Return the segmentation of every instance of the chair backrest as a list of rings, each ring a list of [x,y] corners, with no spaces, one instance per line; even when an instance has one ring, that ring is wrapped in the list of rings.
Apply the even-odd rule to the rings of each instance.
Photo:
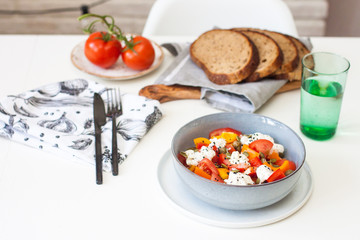
[[[287,5],[281,0],[156,0],[151,9],[142,34],[147,37],[152,36],[169,36],[173,35],[186,36],[197,36],[206,31],[216,28],[253,27],[286,33],[293,36],[297,36],[297,32],[293,17]]]

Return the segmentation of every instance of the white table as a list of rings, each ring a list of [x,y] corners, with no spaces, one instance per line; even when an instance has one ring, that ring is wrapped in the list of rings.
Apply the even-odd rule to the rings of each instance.
[[[337,237],[354,239],[358,237],[360,206],[360,180],[359,176],[360,162],[358,151],[360,144],[359,101],[360,77],[360,56],[357,50],[360,45],[360,38],[312,38],[315,51],[332,51],[344,56],[351,62],[338,131],[335,137],[329,141],[319,142],[308,139],[299,130],[299,116],[300,94],[298,90],[274,96],[257,113],[277,119],[290,126],[302,137],[307,149],[307,161],[313,173],[314,191],[306,205],[293,215],[277,223],[255,228],[233,229],[210,226],[192,219],[183,214],[170,203],[161,191],[157,179],[157,168],[160,159],[169,148],[172,137],[178,128],[192,119],[208,114],[220,112],[208,106],[203,100],[183,100],[162,104],[163,119],[151,129],[124,163],[120,166],[119,175],[115,177],[110,173],[104,174],[104,185],[95,185],[95,172],[93,166],[84,165],[0,138],[0,239],[98,239],[183,239],[260,239],[312,239],[316,236],[322,239],[332,239]],[[48,83],[78,78],[94,80],[107,85],[120,87],[123,91],[137,93],[142,86],[152,84],[156,78],[169,64],[173,57],[166,53],[164,64],[156,72],[138,79],[123,81],[107,81],[85,74],[74,67],[70,60],[70,52],[75,45],[86,38],[85,36],[71,36],[1,35],[0,40],[0,52],[1,80],[0,97],[35,88]],[[154,40],[159,43],[169,41],[185,41],[177,37],[172,39],[159,37]]]

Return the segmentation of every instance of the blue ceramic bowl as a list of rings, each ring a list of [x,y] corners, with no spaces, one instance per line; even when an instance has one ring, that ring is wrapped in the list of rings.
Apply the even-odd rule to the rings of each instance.
[[[255,114],[229,113],[220,113],[205,116],[194,120],[188,123],[179,129],[174,136],[171,144],[171,148],[174,166],[177,173],[189,190],[198,198],[212,205],[222,208],[234,210],[248,210],[266,207],[279,201],[289,194],[295,186],[301,174],[305,160],[305,148],[301,139],[294,131],[284,124],[276,120],[263,116]],[[238,186],[215,182],[201,177],[195,174],[184,166],[177,158],[177,154],[193,146],[193,139],[197,137],[208,137],[209,132],[215,129],[224,127],[230,127],[241,131],[242,133],[247,134],[258,132],[272,136],[276,143],[282,144],[285,148],[285,158],[295,162],[297,169],[290,175],[280,180],[270,183],[264,183],[260,185],[256,185]]]

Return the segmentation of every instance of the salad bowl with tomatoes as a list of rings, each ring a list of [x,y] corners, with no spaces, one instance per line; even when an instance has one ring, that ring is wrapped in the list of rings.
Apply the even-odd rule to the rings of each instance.
[[[258,114],[230,113],[219,113],[201,117],[190,122],[179,129],[174,136],[171,145],[172,158],[174,167],[178,175],[190,192],[203,201],[220,208],[235,210],[249,210],[261,208],[274,204],[288,195],[296,185],[301,174],[305,163],[305,148],[301,139],[294,131],[284,124],[276,120]]]

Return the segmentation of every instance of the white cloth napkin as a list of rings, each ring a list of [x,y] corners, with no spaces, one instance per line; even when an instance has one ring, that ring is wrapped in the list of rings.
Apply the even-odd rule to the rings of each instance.
[[[210,81],[205,74],[191,59],[189,53],[189,49],[190,43],[186,43],[182,44],[178,43],[168,43],[161,46],[168,48],[173,55],[178,54],[174,61],[163,73],[156,81],[155,84],[171,85],[176,84],[191,86],[201,87],[201,98],[206,100],[210,105],[218,109],[233,112],[246,112],[250,113],[254,112],[258,109],[276,93],[288,80],[278,80],[268,79],[255,82],[224,85],[218,85]],[[311,46],[309,39],[301,39],[306,45]]]
[[[81,79],[75,79],[51,84],[16,95],[10,95],[0,100],[0,135],[9,139],[38,149],[56,154],[61,154],[68,158],[95,165],[95,144],[93,114],[93,97],[95,92],[99,93],[106,103],[106,87],[98,83]],[[122,100],[123,114],[117,118],[118,150],[121,164],[140,140],[162,117],[158,101],[145,98],[137,95],[122,93]],[[107,117],[107,122],[102,128],[103,166],[103,170],[111,171],[111,136],[112,126],[111,119]]]

